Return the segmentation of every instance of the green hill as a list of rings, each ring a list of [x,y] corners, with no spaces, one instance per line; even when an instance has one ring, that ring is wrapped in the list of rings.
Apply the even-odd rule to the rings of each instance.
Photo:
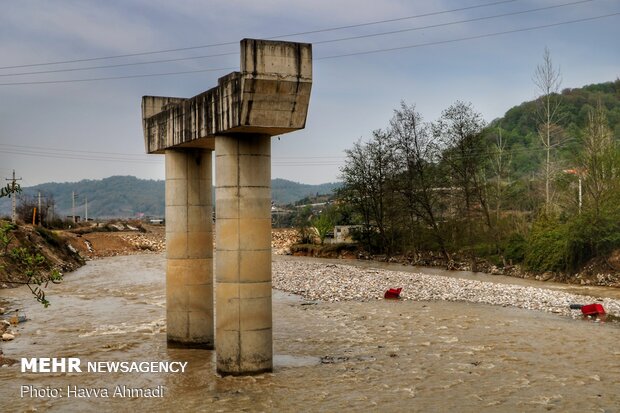
[[[66,216],[71,215],[72,205],[72,192],[76,193],[76,215],[84,217],[85,213],[85,201],[88,200],[88,218],[124,218],[135,217],[141,214],[148,216],[164,216],[165,185],[163,180],[145,180],[130,176],[114,176],[100,180],[84,180],[77,182],[53,183],[47,183],[25,188],[23,192],[23,196],[36,196],[40,190],[43,197],[50,195],[54,198],[54,213],[59,216]],[[272,184],[272,199],[277,204],[286,204],[294,202],[310,195],[331,193],[339,184],[308,185],[281,179],[273,179]],[[11,201],[7,199],[0,199],[0,215],[9,215],[11,210]]]
[[[113,176],[100,180],[82,180],[78,182],[53,183],[46,183],[30,187],[24,189],[23,194],[34,196],[40,191],[43,197],[50,195],[54,198],[55,208],[55,214],[61,216],[71,215],[72,205],[72,193],[76,193],[76,215],[85,217],[85,203],[88,202],[88,216],[104,218],[115,217],[134,217],[141,213],[152,216],[164,216],[164,198],[165,194],[164,181],[139,179],[132,176]]]
[[[558,158],[566,163],[566,167],[570,166],[572,155],[580,151],[580,131],[586,124],[588,113],[597,106],[599,99],[607,111],[607,118],[611,129],[616,137],[620,137],[620,78],[615,81],[589,85],[579,88],[569,88],[562,90],[559,121],[561,129],[561,136],[558,147]],[[500,126],[506,143],[506,148],[511,155],[511,162],[513,178],[519,178],[527,174],[539,172],[544,153],[541,149],[541,143],[537,133],[537,126],[539,122],[537,111],[537,101],[529,101],[509,109],[502,118],[494,120],[487,128],[490,138],[494,140]]]
[[[304,184],[283,179],[274,179],[272,182],[272,200],[279,205],[284,205],[293,203],[309,196],[313,196],[319,194],[330,194],[341,185],[338,183],[327,183],[315,185]]]

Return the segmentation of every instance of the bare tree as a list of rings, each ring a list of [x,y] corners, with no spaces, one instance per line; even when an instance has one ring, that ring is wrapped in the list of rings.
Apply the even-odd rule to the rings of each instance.
[[[396,202],[397,194],[394,190],[393,185],[396,168],[393,155],[393,151],[389,143],[388,131],[374,130],[372,139],[366,142],[357,141],[352,149],[346,151],[347,159],[345,166],[341,170],[341,175],[343,182],[342,195],[355,206],[363,219],[366,230],[365,232],[367,245],[372,245],[372,235],[376,228],[382,247],[390,255],[395,249],[396,222],[398,214]]]
[[[495,142],[492,147],[491,166],[495,176],[495,206],[496,220],[499,220],[503,197],[504,182],[507,177],[507,173],[512,160],[506,150],[506,140],[503,140],[501,123],[497,129],[497,133]]]
[[[600,214],[600,209],[606,195],[610,193],[614,187],[618,187],[618,170],[619,162],[617,149],[612,132],[608,125],[605,109],[599,99],[597,107],[589,112],[583,135],[583,150],[581,156],[581,168],[578,172],[581,177],[586,177],[583,181],[586,192],[589,196],[597,219]]]
[[[19,197],[19,203],[16,210],[18,217],[24,222],[28,223],[32,222],[34,215],[35,221],[38,225],[48,224],[50,220],[49,218],[53,210],[55,202],[52,194],[44,193],[41,197],[40,210],[38,210],[39,206],[38,198],[34,195],[22,194]],[[37,214],[33,214],[36,210]]]
[[[471,217],[476,203],[480,203],[488,219],[488,203],[486,197],[486,192],[482,186],[485,184],[484,171],[486,148],[480,134],[485,125],[480,113],[476,112],[471,104],[458,101],[443,112],[441,117],[434,126],[434,133],[442,142],[445,148],[442,154],[443,160],[450,169],[452,185],[458,189],[466,217]],[[487,219],[489,226],[491,221]]]
[[[549,212],[552,200],[552,194],[551,183],[553,176],[552,160],[551,151],[559,142],[559,138],[561,134],[561,129],[558,124],[560,117],[561,97],[559,94],[560,87],[562,82],[560,70],[553,65],[549,49],[545,47],[543,58],[543,62],[537,66],[532,79],[540,94],[538,112],[539,123],[538,130],[538,134],[544,149],[546,158],[544,165],[545,197],[545,211]]]
[[[438,173],[439,146],[433,138],[429,125],[424,123],[421,116],[415,109],[414,105],[409,106],[402,102],[399,110],[395,110],[394,116],[390,122],[391,135],[400,172],[398,182],[399,190],[402,194],[410,221],[410,231],[415,231],[415,222],[420,221],[430,228],[435,239],[445,259],[450,260],[445,238],[439,223],[443,207],[438,189],[443,185],[442,179],[443,175]]]

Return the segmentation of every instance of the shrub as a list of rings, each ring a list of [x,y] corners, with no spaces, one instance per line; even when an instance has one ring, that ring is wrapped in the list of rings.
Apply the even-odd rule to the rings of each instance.
[[[42,227],[36,227],[35,229],[38,234],[49,244],[56,247],[62,247],[62,242],[58,236],[53,232],[49,230]]]
[[[620,248],[620,218],[613,213],[601,215],[597,217],[590,213],[584,213],[575,219],[569,226],[569,240],[568,244],[569,258],[568,263],[571,269],[575,269],[596,256],[604,256],[610,253],[615,249]]]
[[[567,224],[561,222],[555,218],[549,218],[543,216],[536,221],[533,226],[527,241],[524,264],[528,269],[536,271],[554,271],[558,272],[567,270],[569,266],[569,229]]]
[[[521,234],[517,233],[513,233],[504,243],[503,247],[504,257],[509,261],[517,263],[523,262],[525,258],[527,245],[527,241]]]

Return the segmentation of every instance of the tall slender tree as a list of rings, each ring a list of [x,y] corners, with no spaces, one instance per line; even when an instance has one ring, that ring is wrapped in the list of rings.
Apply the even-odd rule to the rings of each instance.
[[[560,120],[561,97],[559,93],[562,81],[560,69],[555,67],[552,61],[549,49],[546,46],[543,55],[543,62],[537,66],[532,79],[540,94],[538,101],[538,134],[545,153],[545,160],[543,168],[543,172],[545,185],[545,202],[544,209],[547,213],[551,211],[552,197],[552,182],[554,174],[552,151],[559,143],[561,133],[561,129],[558,124]]]
[[[495,219],[499,222],[504,192],[505,181],[508,177],[508,170],[512,160],[506,147],[506,139],[503,138],[501,123],[497,128],[497,134],[494,142],[491,148],[491,167],[495,176]]]

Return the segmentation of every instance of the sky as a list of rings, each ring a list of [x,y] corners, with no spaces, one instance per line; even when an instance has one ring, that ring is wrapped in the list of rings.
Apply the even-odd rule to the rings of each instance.
[[[562,88],[573,88],[620,78],[620,0],[437,0],[258,0],[114,0],[104,1],[66,0],[46,1],[22,0],[3,2],[0,17],[0,174],[7,179],[14,168],[24,187],[46,182],[72,182],[84,179],[99,179],[114,175],[132,175],[146,179],[164,179],[164,155],[145,155],[140,110],[142,95],[192,97],[217,85],[217,79],[239,68],[239,41],[244,38],[277,38],[313,44],[313,84],[306,129],[272,138],[272,177],[313,184],[337,181],[346,150],[360,139],[367,139],[375,129],[385,128],[401,101],[415,105],[426,121],[433,121],[456,100],[471,102],[487,122],[502,116],[509,108],[538,96],[531,78],[547,46],[562,75]],[[161,75],[191,71],[195,73]]]

